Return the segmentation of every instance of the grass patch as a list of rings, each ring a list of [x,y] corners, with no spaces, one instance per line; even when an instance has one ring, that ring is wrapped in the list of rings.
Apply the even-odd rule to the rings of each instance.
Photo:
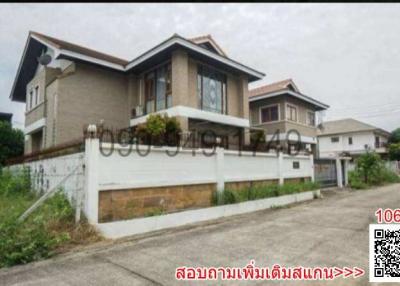
[[[3,171],[0,175],[0,268],[26,263],[47,258],[72,247],[78,244],[85,244],[91,242],[100,240],[100,238],[94,230],[85,222],[75,226],[74,219],[74,211],[66,198],[61,192],[56,194],[49,199],[23,222],[18,222],[17,218],[39,198],[31,190],[29,175],[25,172],[17,176],[13,176],[10,172]]]
[[[215,192],[213,198],[213,205],[230,204],[238,203],[247,201],[280,196],[315,190],[319,189],[320,187],[319,183],[309,182],[305,182],[303,183],[288,183],[281,186],[277,185],[271,185],[256,187],[252,187],[238,190],[234,190],[226,189],[221,193]]]

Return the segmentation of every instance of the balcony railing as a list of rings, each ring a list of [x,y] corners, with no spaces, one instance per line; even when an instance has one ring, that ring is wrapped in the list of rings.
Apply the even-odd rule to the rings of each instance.
[[[387,148],[388,144],[385,142],[375,142],[375,148]]]

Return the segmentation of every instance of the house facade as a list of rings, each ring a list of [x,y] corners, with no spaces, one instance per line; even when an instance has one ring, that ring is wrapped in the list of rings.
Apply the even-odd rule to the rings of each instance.
[[[387,144],[390,134],[390,133],[384,130],[357,120],[349,118],[347,119],[325,122],[319,126],[318,135],[318,140],[319,156],[322,158],[336,158],[340,156],[349,156],[354,158],[368,151],[366,150],[374,151],[383,157],[387,157]]]
[[[249,136],[245,129],[249,128],[248,83],[262,78],[264,74],[229,58],[210,35],[190,39],[186,39],[176,34],[133,60],[128,61],[34,32],[30,31],[10,96],[12,100],[26,103],[25,122],[25,153],[35,152],[81,138],[85,126],[102,122],[107,126],[118,129],[132,127],[144,122],[149,114],[162,113],[178,118],[184,132],[197,134],[210,130],[223,139],[240,132],[248,142]]]
[[[317,113],[328,108],[329,106],[301,93],[299,89],[291,79],[290,79],[255,88],[249,91],[249,97],[250,119],[252,127],[264,130],[266,137],[266,141],[273,145],[279,145],[290,152],[300,145],[300,150],[307,150],[315,153],[317,141]]]

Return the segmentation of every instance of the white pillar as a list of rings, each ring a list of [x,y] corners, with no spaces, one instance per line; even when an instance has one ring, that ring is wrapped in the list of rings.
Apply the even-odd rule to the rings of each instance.
[[[90,223],[94,224],[98,223],[98,206],[99,202],[98,181],[98,171],[99,147],[99,138],[87,138],[85,142],[85,192],[86,196],[85,201],[85,209],[87,218]]]
[[[309,157],[310,158],[311,174],[310,173],[311,182],[314,182],[315,181],[314,172],[314,159],[313,154],[310,154]]]
[[[338,158],[336,158],[336,162],[337,184],[338,187],[341,188],[343,187],[342,178],[343,178],[342,175],[341,160]]]
[[[217,148],[216,146],[216,169],[217,187],[217,191],[219,194],[223,192],[225,187],[224,184],[225,183],[224,176],[224,148],[222,148],[218,146]]]
[[[348,172],[349,160],[344,160],[344,178],[345,186],[348,186]]]
[[[279,185],[283,185],[284,183],[283,165],[283,152],[279,151],[278,154],[278,169],[279,181]]]

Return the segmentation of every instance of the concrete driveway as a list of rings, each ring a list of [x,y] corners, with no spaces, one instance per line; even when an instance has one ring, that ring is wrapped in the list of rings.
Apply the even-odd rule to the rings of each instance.
[[[177,282],[174,278],[175,268],[179,266],[244,266],[253,258],[258,266],[271,266],[276,263],[287,266],[357,266],[367,270],[366,276],[356,279],[337,279],[328,283],[319,281],[309,283],[301,282],[295,285],[368,285],[368,225],[375,222],[374,214],[377,208],[398,208],[400,204],[400,185],[393,185],[372,190],[351,192],[347,191],[334,191],[330,193],[324,193],[324,198],[286,208],[276,209],[223,219],[210,223],[163,232],[153,236],[139,237],[113,243],[104,243],[83,251],[61,256],[54,259],[0,271],[0,285],[195,285],[204,283]],[[220,282],[207,285],[236,285],[240,284],[263,285],[269,284],[280,285],[291,285],[287,281],[275,282]]]

